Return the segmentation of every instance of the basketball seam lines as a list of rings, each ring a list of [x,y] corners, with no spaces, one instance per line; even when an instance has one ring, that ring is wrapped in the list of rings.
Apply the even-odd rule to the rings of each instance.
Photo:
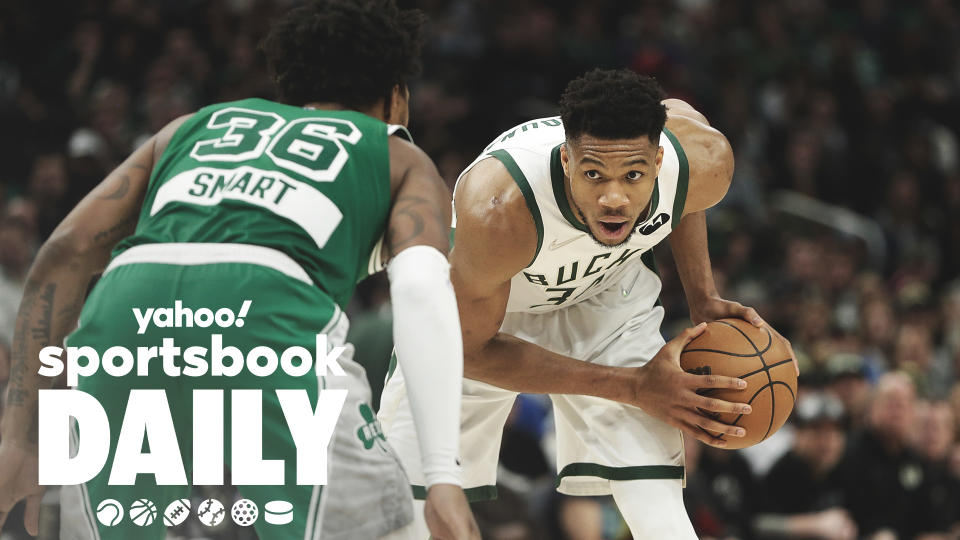
[[[776,409],[775,398],[775,393],[772,388],[773,384],[773,379],[769,372],[770,367],[766,363],[759,349],[749,336],[736,326],[724,321],[716,321],[733,328],[744,337],[757,352],[756,356],[759,358],[763,366],[763,369],[767,376],[769,384],[764,386],[764,388],[769,386],[771,395],[771,406],[770,419],[766,433],[760,440],[763,441],[769,436],[773,421]],[[772,344],[772,335],[765,327],[763,330],[767,333],[769,341],[764,351],[768,350]]]
[[[792,358],[788,358],[788,359],[771,364],[770,365],[752,372],[738,376],[738,378],[746,378],[757,374],[761,372],[767,372],[771,369],[779,366],[784,364],[792,362]]]

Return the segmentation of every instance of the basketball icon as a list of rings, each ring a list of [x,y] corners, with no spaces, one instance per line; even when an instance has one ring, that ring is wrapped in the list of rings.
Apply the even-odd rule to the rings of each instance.
[[[743,427],[746,431],[746,437],[719,436],[727,442],[726,449],[738,449],[748,447],[763,441],[779,429],[790,415],[796,399],[797,374],[787,345],[775,340],[768,328],[758,328],[741,319],[723,319],[708,323],[706,329],[689,343],[681,353],[680,364],[685,371],[700,375],[710,374],[741,378],[747,382],[747,388],[742,390],[728,389],[704,389],[697,393],[726,401],[751,404],[752,412],[746,415],[731,413],[709,413],[718,422]],[[719,434],[708,431],[713,437]]]
[[[259,509],[255,503],[248,499],[242,499],[233,504],[232,511],[232,519],[237,525],[244,526],[250,526],[257,520],[259,513]]]
[[[151,525],[155,520],[157,516],[157,507],[152,501],[145,499],[140,499],[131,504],[129,512],[129,517],[136,525],[145,527]]]
[[[107,527],[111,527],[117,525],[122,521],[124,513],[123,507],[117,500],[111,499],[107,499],[100,502],[96,511],[97,520],[103,525]]]

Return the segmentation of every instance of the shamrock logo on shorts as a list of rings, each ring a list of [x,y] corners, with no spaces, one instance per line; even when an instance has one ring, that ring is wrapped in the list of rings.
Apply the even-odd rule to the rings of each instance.
[[[386,452],[387,450],[384,444],[386,440],[385,436],[370,406],[363,402],[359,406],[359,413],[366,423],[357,429],[357,435],[363,444],[364,448],[370,450],[376,443],[382,451]]]

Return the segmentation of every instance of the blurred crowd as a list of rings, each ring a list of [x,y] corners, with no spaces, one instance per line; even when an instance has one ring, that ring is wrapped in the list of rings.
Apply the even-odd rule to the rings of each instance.
[[[656,77],[670,96],[688,100],[731,140],[737,160],[733,186],[722,204],[708,213],[713,271],[722,295],[752,306],[794,344],[802,369],[797,408],[789,424],[768,441],[746,451],[728,452],[687,443],[687,507],[702,538],[960,539],[960,33],[960,7],[952,0],[723,0],[553,0],[400,0],[400,5],[422,7],[432,19],[421,78],[412,84],[412,133],[450,183],[496,134],[524,120],[554,114],[565,82],[592,67],[628,67]],[[0,4],[0,382],[8,377],[10,341],[23,281],[36,249],[74,204],[141,142],[170,120],[207,104],[252,96],[273,97],[258,44],[272,16],[291,5],[288,0],[81,0],[49,6],[25,0],[6,0]],[[540,396],[522,396],[504,434],[499,502],[475,505],[486,539],[547,538],[596,539],[629,537],[609,498],[565,498],[554,493],[549,403]],[[388,295],[382,277],[363,284],[349,310],[359,354],[375,383],[390,351]],[[658,249],[668,339],[688,323],[687,307],[667,249]],[[9,526],[2,539],[20,534]]]

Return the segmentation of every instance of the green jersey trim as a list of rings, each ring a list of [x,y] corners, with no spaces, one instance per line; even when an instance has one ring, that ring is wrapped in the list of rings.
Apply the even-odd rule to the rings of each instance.
[[[563,478],[581,476],[601,478],[614,481],[644,480],[655,479],[684,479],[684,466],[658,465],[620,467],[607,466],[594,463],[578,462],[566,465],[557,476],[554,487],[559,487]]]
[[[556,202],[563,216],[572,226],[581,231],[590,233],[589,229],[585,224],[580,222],[575,216],[567,199],[564,186],[565,178],[561,162],[560,149],[564,143],[560,143],[551,151],[550,166],[552,184]]]
[[[474,502],[497,499],[498,495],[497,487],[494,485],[485,485],[471,488],[467,488],[463,490],[468,502]],[[426,488],[421,485],[411,485],[414,499],[419,500],[426,500]]]
[[[676,228],[682,216],[687,196],[689,176],[689,167],[686,155],[681,145],[675,135],[665,127],[663,131],[673,145],[678,157],[678,174],[677,185],[674,198],[673,215],[671,225],[672,230]]]
[[[661,277],[656,263],[654,253],[652,249],[650,249],[643,253],[642,253],[640,257],[643,264],[659,278]],[[659,294],[656,300],[655,305],[662,306],[662,304]],[[662,278],[660,281],[662,282]]]
[[[532,189],[528,181],[522,171],[513,158],[507,151],[500,149],[489,152],[489,155],[501,161],[513,178],[524,197],[526,204],[532,215],[537,231],[537,246],[535,254],[530,264],[535,261],[541,249],[544,235],[544,230],[542,218]]]
[[[560,147],[563,143],[554,148],[551,153],[551,165],[550,163],[552,185],[557,204],[564,218],[573,226],[579,230],[590,234],[590,231],[586,224],[579,221],[574,214],[567,199],[564,186],[565,178],[562,167],[560,155]],[[646,214],[640,221],[645,221],[654,215],[659,203],[659,177],[657,177]]]

